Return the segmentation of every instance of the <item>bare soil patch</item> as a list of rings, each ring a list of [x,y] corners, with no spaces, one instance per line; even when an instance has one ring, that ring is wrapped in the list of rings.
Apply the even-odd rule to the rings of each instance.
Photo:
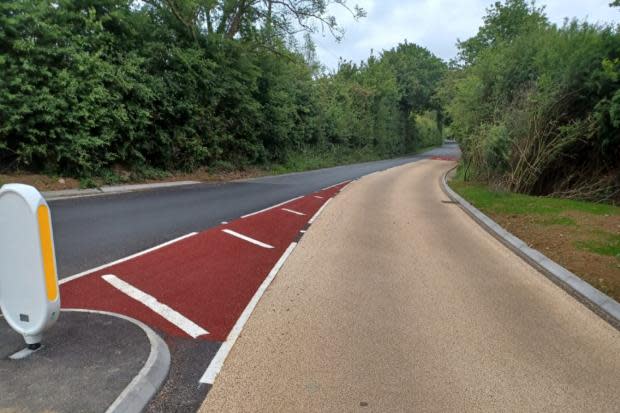
[[[118,182],[107,182],[100,178],[93,178],[95,186],[166,182],[189,181],[214,182],[233,181],[231,180],[245,179],[267,175],[268,171],[256,168],[252,168],[241,171],[219,172],[214,172],[203,168],[191,173],[172,173],[160,179],[137,179],[133,178],[129,175],[121,175],[124,177]],[[82,187],[80,181],[74,178],[47,176],[47,175],[23,173],[18,173],[14,174],[0,174],[0,185],[7,183],[20,183],[33,186],[40,191],[50,191],[74,189],[78,189]]]
[[[620,301],[620,257],[598,254],[581,248],[582,243],[605,242],[608,233],[620,234],[620,216],[595,215],[577,211],[567,211],[559,214],[560,217],[565,217],[575,223],[566,224],[567,221],[557,220],[560,224],[549,223],[549,218],[534,214],[514,215],[491,213],[492,218],[509,231],[533,247],[576,274],[601,291]]]

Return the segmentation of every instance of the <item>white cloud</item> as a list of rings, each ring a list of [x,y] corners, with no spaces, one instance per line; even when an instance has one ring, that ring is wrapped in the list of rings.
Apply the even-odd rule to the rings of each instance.
[[[455,56],[457,38],[466,39],[472,36],[477,32],[487,8],[494,0],[357,0],[350,0],[350,4],[358,4],[368,12],[368,16],[356,23],[347,11],[340,7],[334,7],[332,11],[346,31],[345,37],[341,43],[337,43],[328,35],[315,37],[318,55],[321,61],[330,68],[336,68],[339,57],[356,62],[366,59],[372,49],[377,53],[385,49],[390,49],[406,39],[427,48],[440,57],[447,60]],[[617,8],[610,8],[608,4],[612,0],[544,0],[536,3],[546,7],[546,12],[551,21],[561,25],[565,17],[586,19],[590,22],[620,22],[620,13]]]

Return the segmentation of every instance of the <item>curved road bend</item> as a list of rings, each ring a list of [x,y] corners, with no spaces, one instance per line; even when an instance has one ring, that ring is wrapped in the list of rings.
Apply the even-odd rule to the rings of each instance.
[[[354,179],[373,172],[416,161],[432,155],[458,156],[459,152],[457,145],[446,145],[420,155],[408,157],[335,167],[300,173],[295,173],[227,183],[208,183],[122,194],[69,199],[50,202],[54,225],[54,234],[60,277],[63,278],[130,255],[194,231],[200,231],[289,199],[310,193],[346,180]]]
[[[620,405],[620,333],[517,257],[470,219],[457,205],[441,202],[447,199],[439,187],[439,178],[453,163],[425,160],[363,178],[342,190],[304,237],[256,308],[203,405],[202,412],[239,411],[356,411],[365,407],[371,411],[474,411],[617,412]]]

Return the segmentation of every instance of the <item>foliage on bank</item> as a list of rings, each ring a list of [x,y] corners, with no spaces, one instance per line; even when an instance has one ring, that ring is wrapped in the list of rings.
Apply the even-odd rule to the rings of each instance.
[[[542,9],[524,0],[505,0],[491,6],[477,35],[459,43],[459,57],[443,83],[440,94],[451,123],[450,132],[461,143],[466,174],[511,191],[537,195],[552,195],[581,199],[610,200],[617,199],[620,192],[620,34],[617,26],[570,21],[559,27],[549,22]]]
[[[145,171],[180,170],[189,171],[202,166],[236,168],[252,165],[284,164],[303,153],[368,153],[379,157],[403,154],[422,146],[440,142],[441,109],[433,96],[446,65],[425,49],[407,42],[359,64],[343,61],[336,72],[326,72],[316,60],[309,36],[304,45],[292,33],[301,28],[311,32],[322,26],[338,37],[342,32],[326,10],[330,1],[296,0],[284,3],[266,0],[148,0],[8,0],[0,4],[0,168],[82,176],[102,175],[118,168]],[[351,9],[356,17],[364,16],[362,9]]]

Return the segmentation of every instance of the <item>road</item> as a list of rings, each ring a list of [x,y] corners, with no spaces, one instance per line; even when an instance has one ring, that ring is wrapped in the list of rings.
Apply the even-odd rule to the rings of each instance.
[[[278,271],[280,264],[293,249],[308,227],[351,178],[399,165],[442,156],[458,155],[458,148],[449,145],[417,157],[355,165],[219,185],[199,185],[57,202],[51,204],[54,216],[56,247],[61,267],[61,298],[63,308],[112,313],[130,317],[147,325],[162,337],[170,351],[171,366],[164,385],[145,411],[195,411],[201,404],[254,307]],[[75,325],[73,331],[81,331],[82,326]]]
[[[295,197],[313,192],[321,188],[371,173],[418,160],[424,157],[419,155],[410,157],[348,165],[300,173],[296,173],[221,184],[210,183],[124,194],[50,201],[55,233],[54,232],[60,279],[135,253],[188,233],[203,230],[252,212]],[[453,144],[424,153],[425,156],[454,154],[458,150]]]
[[[482,229],[440,191],[439,178],[454,163],[434,160],[425,160],[362,178],[348,185],[333,201],[303,238],[257,306],[203,405],[202,412],[239,411],[473,411],[617,412],[620,405],[620,333],[511,252]]]

